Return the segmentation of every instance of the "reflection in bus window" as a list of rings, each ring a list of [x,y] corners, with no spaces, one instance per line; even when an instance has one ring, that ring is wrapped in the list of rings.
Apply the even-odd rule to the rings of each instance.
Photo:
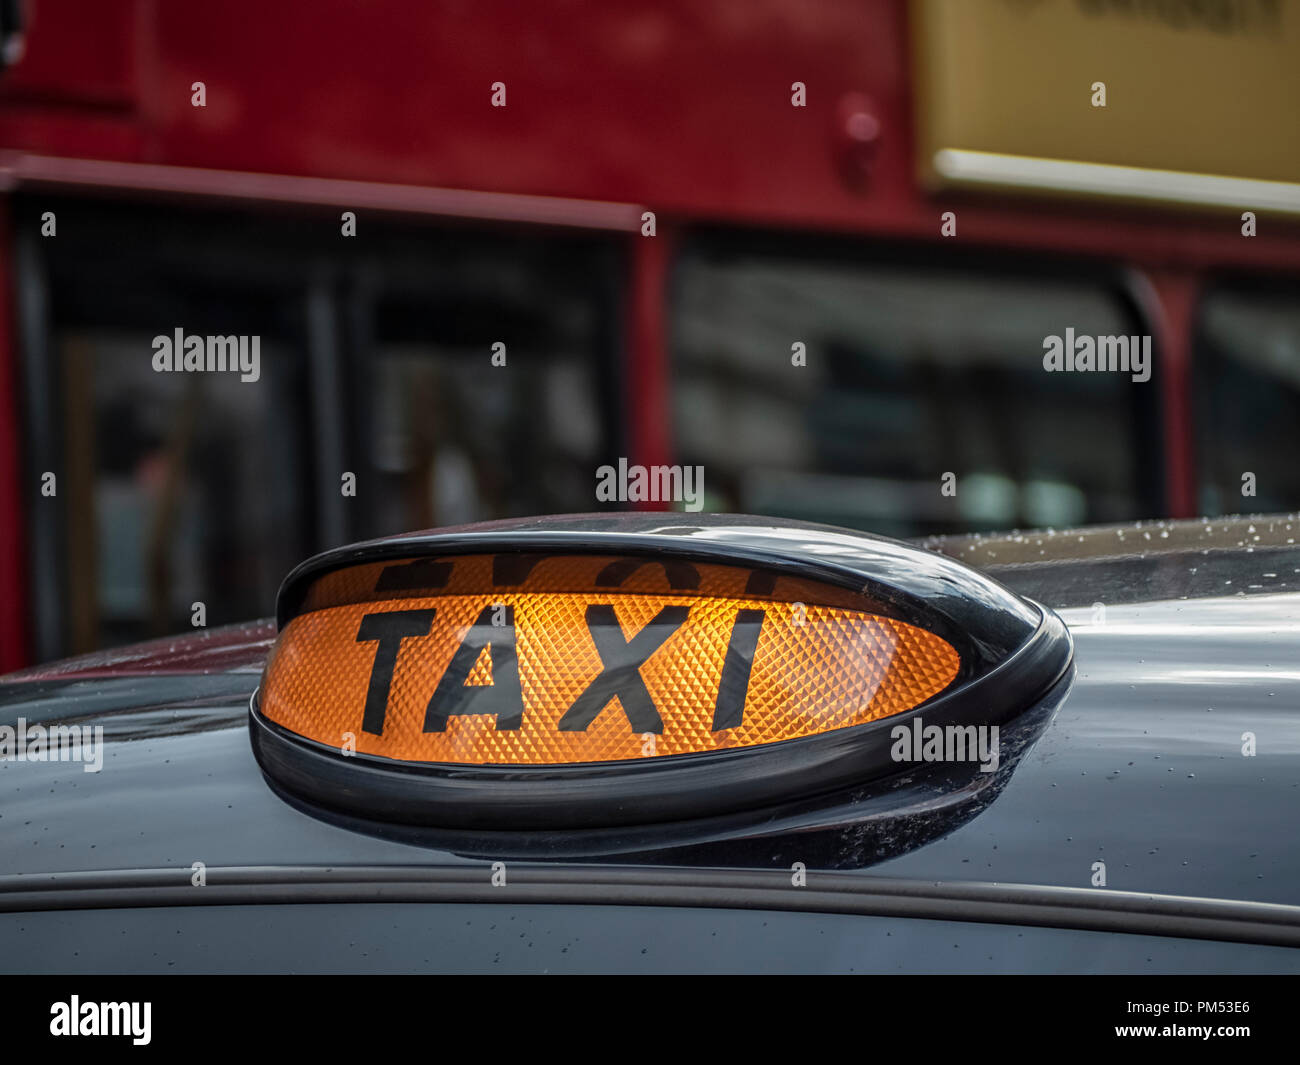
[[[1294,292],[1245,291],[1226,287],[1208,294],[1202,305],[1200,328],[1194,355],[1200,486],[1199,512],[1209,515],[1251,512],[1274,512],[1293,509],[1300,494],[1300,469],[1294,459],[1294,443],[1300,423],[1300,306]]]
[[[71,646],[84,650],[192,627],[196,602],[204,605],[197,619],[214,626],[262,611],[278,580],[283,551],[268,547],[292,528],[292,516],[281,513],[293,496],[274,492],[276,478],[268,474],[267,456],[276,452],[270,389],[242,383],[235,374],[155,373],[151,367],[152,338],[147,334],[103,328],[55,335],[62,362],[67,525],[68,623]],[[290,355],[272,343],[261,346],[263,371],[272,374]]]
[[[1156,386],[1118,373],[1047,373],[1043,367],[1044,338],[1053,335],[1125,336],[1142,332],[1114,290],[1073,280],[764,254],[723,249],[696,249],[685,256],[676,279],[674,387],[678,460],[704,465],[708,509],[768,514],[834,523],[897,535],[1127,520],[1159,512],[1159,455],[1142,420],[1154,420]],[[946,473],[956,474],[955,495],[942,492]],[[807,364],[799,367],[796,344],[803,344]]]
[[[603,460],[615,419],[612,292],[593,249],[550,240],[504,247],[462,241],[440,243],[437,256],[409,271],[388,263],[367,306],[369,341],[360,346],[356,367],[368,395],[364,448],[372,472],[364,532],[372,536],[511,516],[589,510],[594,506],[593,471]]]

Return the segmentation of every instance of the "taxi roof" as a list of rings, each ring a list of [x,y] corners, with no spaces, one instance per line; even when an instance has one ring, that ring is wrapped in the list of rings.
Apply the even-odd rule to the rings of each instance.
[[[1300,593],[1280,585],[1300,577],[1300,549],[1284,542],[1260,547],[1245,518],[1233,528],[1237,542],[1196,545],[1204,522],[1153,540],[1193,537],[1179,549],[1011,562],[999,573],[1008,584],[1032,585],[1049,603],[1078,597],[1079,566],[1091,566],[1125,594],[1091,599],[1062,613],[1075,638],[1077,675],[1067,698],[1000,792],[976,797],[974,811],[934,803],[895,824],[887,847],[851,819],[773,835],[740,823],[683,851],[624,850],[581,858],[587,864],[787,870],[794,861],[855,877],[1086,888],[1094,862],[1105,861],[1113,890],[1300,906],[1300,854],[1293,845],[1291,813],[1300,794],[1295,737],[1300,730],[1300,674],[1287,667],[1300,621]],[[105,772],[85,774],[77,764],[0,762],[0,866],[26,874],[188,867],[195,860],[213,867],[285,866],[482,867],[493,847],[489,838],[473,853],[393,833],[385,835],[305,813],[270,788],[249,751],[246,710],[271,635],[264,624],[177,638],[168,645],[104,656],[5,678],[0,685],[0,714],[9,719],[93,721],[105,727]],[[553,842],[522,859],[529,864],[573,865],[554,833]],[[151,666],[203,647],[189,669],[162,674]],[[1216,567],[1209,587],[1179,584],[1207,565]],[[1266,534],[1286,541],[1288,518],[1275,518]],[[1258,736],[1258,753],[1243,759],[1242,736]],[[1119,536],[1094,530],[1094,541]]]

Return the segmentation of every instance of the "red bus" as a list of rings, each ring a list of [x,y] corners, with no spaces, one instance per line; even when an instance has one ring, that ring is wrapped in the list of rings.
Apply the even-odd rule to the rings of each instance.
[[[278,577],[311,552],[366,536],[500,516],[597,509],[593,472],[604,463],[701,465],[707,508],[812,518],[897,535],[1286,509],[1300,503],[1300,475],[1289,455],[1300,434],[1300,185],[1294,114],[1300,12],[1262,0],[1216,5],[1129,5],[1097,0],[780,0],[637,3],[358,2],[167,4],[151,0],[32,0],[0,6],[0,271],[0,670],[176,629],[269,613]],[[1044,373],[1044,342],[1065,334],[1152,339],[1151,375]],[[258,338],[259,377],[157,373],[154,340],[181,335]],[[1158,82],[1141,64],[1150,48],[1164,49]],[[1214,70],[1237,71],[1236,95],[1214,81]]]

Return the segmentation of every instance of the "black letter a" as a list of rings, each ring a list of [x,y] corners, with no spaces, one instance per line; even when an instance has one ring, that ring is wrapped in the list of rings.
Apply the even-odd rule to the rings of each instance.
[[[490,605],[484,608],[456,651],[427,707],[424,732],[444,732],[450,717],[471,714],[488,714],[496,716],[497,730],[517,730],[522,726],[523,703],[517,665],[513,606]],[[485,647],[490,648],[492,676],[491,685],[465,685],[469,674]],[[502,609],[506,618],[504,625],[492,625],[493,614]]]

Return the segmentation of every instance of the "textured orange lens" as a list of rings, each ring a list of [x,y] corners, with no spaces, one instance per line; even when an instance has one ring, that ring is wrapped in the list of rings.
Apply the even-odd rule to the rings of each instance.
[[[489,557],[465,565],[428,563],[361,567],[326,576],[307,594],[308,611],[290,620],[276,644],[261,693],[260,710],[272,722],[328,746],[404,761],[473,764],[545,765],[634,759],[761,745],[857,725],[906,711],[945,689],[957,675],[960,656],[946,640],[913,625],[841,604],[857,593],[785,577],[755,581],[748,570],[700,565],[672,575],[657,565],[621,575],[617,559],[546,559],[508,587],[490,588]]]

